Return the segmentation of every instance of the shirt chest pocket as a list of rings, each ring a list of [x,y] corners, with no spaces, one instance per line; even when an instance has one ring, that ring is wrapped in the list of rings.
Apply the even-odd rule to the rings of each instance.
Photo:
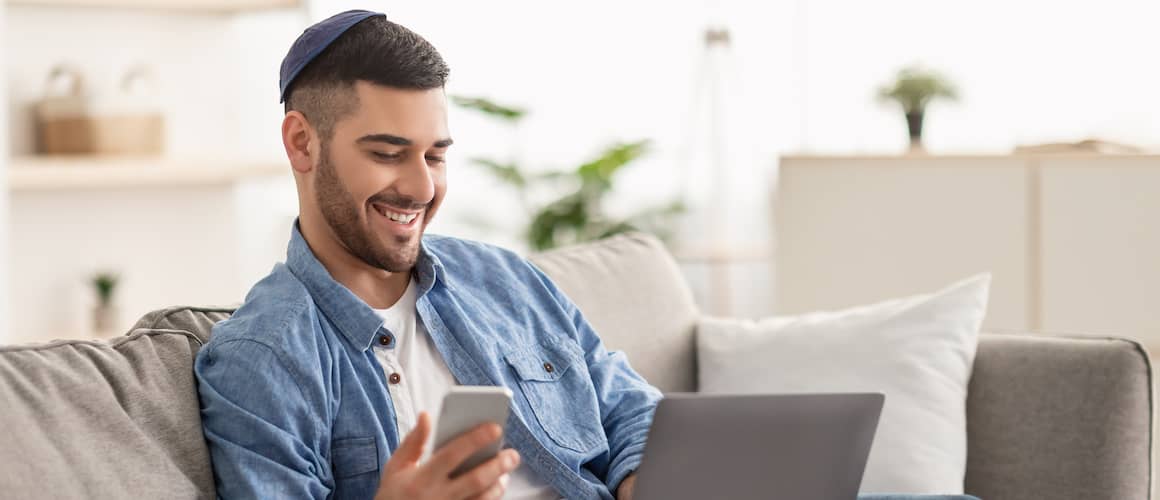
[[[378,470],[378,457],[376,441],[374,437],[339,438],[333,441],[331,447],[332,467],[335,480],[341,480]]]
[[[537,422],[551,440],[561,447],[584,454],[590,453],[596,448],[606,447],[607,439],[603,431],[596,394],[579,347],[568,343],[559,342],[510,352],[504,358],[518,380],[519,387],[531,408]]]

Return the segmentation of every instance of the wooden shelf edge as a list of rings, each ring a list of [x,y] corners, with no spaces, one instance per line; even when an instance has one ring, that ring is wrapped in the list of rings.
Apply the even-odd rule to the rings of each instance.
[[[9,193],[77,190],[95,190],[224,185],[248,178],[290,176],[290,166],[276,162],[234,162],[215,159],[199,159],[119,158],[24,157],[11,159],[6,173]]]

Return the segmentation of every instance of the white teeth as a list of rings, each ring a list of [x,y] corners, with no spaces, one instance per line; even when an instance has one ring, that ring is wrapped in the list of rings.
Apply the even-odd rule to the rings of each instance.
[[[379,209],[379,213],[390,219],[401,224],[408,224],[416,218],[418,214],[403,214],[385,210],[386,209]]]

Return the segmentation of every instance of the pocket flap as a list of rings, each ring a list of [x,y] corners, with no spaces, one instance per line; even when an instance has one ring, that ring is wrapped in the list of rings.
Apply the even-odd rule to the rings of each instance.
[[[336,478],[343,478],[378,470],[377,444],[374,437],[357,437],[355,438],[345,438],[333,440],[331,448],[332,464]]]
[[[511,352],[505,356],[505,360],[514,370],[520,379],[524,381],[556,381],[579,359],[578,348],[561,343],[547,345],[540,345],[532,348]]]

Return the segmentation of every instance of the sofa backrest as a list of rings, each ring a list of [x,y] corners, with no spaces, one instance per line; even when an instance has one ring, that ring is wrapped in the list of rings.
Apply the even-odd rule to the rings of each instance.
[[[237,307],[202,307],[176,306],[150,312],[138,320],[130,331],[145,330],[177,330],[187,332],[195,336],[203,345],[208,342],[212,328],[215,324],[228,318]]]
[[[691,290],[672,256],[656,238],[639,233],[629,233],[592,243],[568,247],[532,256],[531,260],[547,274],[575,302],[609,349],[625,351],[632,366],[652,384],[666,392],[696,390],[695,328],[699,314]]]

